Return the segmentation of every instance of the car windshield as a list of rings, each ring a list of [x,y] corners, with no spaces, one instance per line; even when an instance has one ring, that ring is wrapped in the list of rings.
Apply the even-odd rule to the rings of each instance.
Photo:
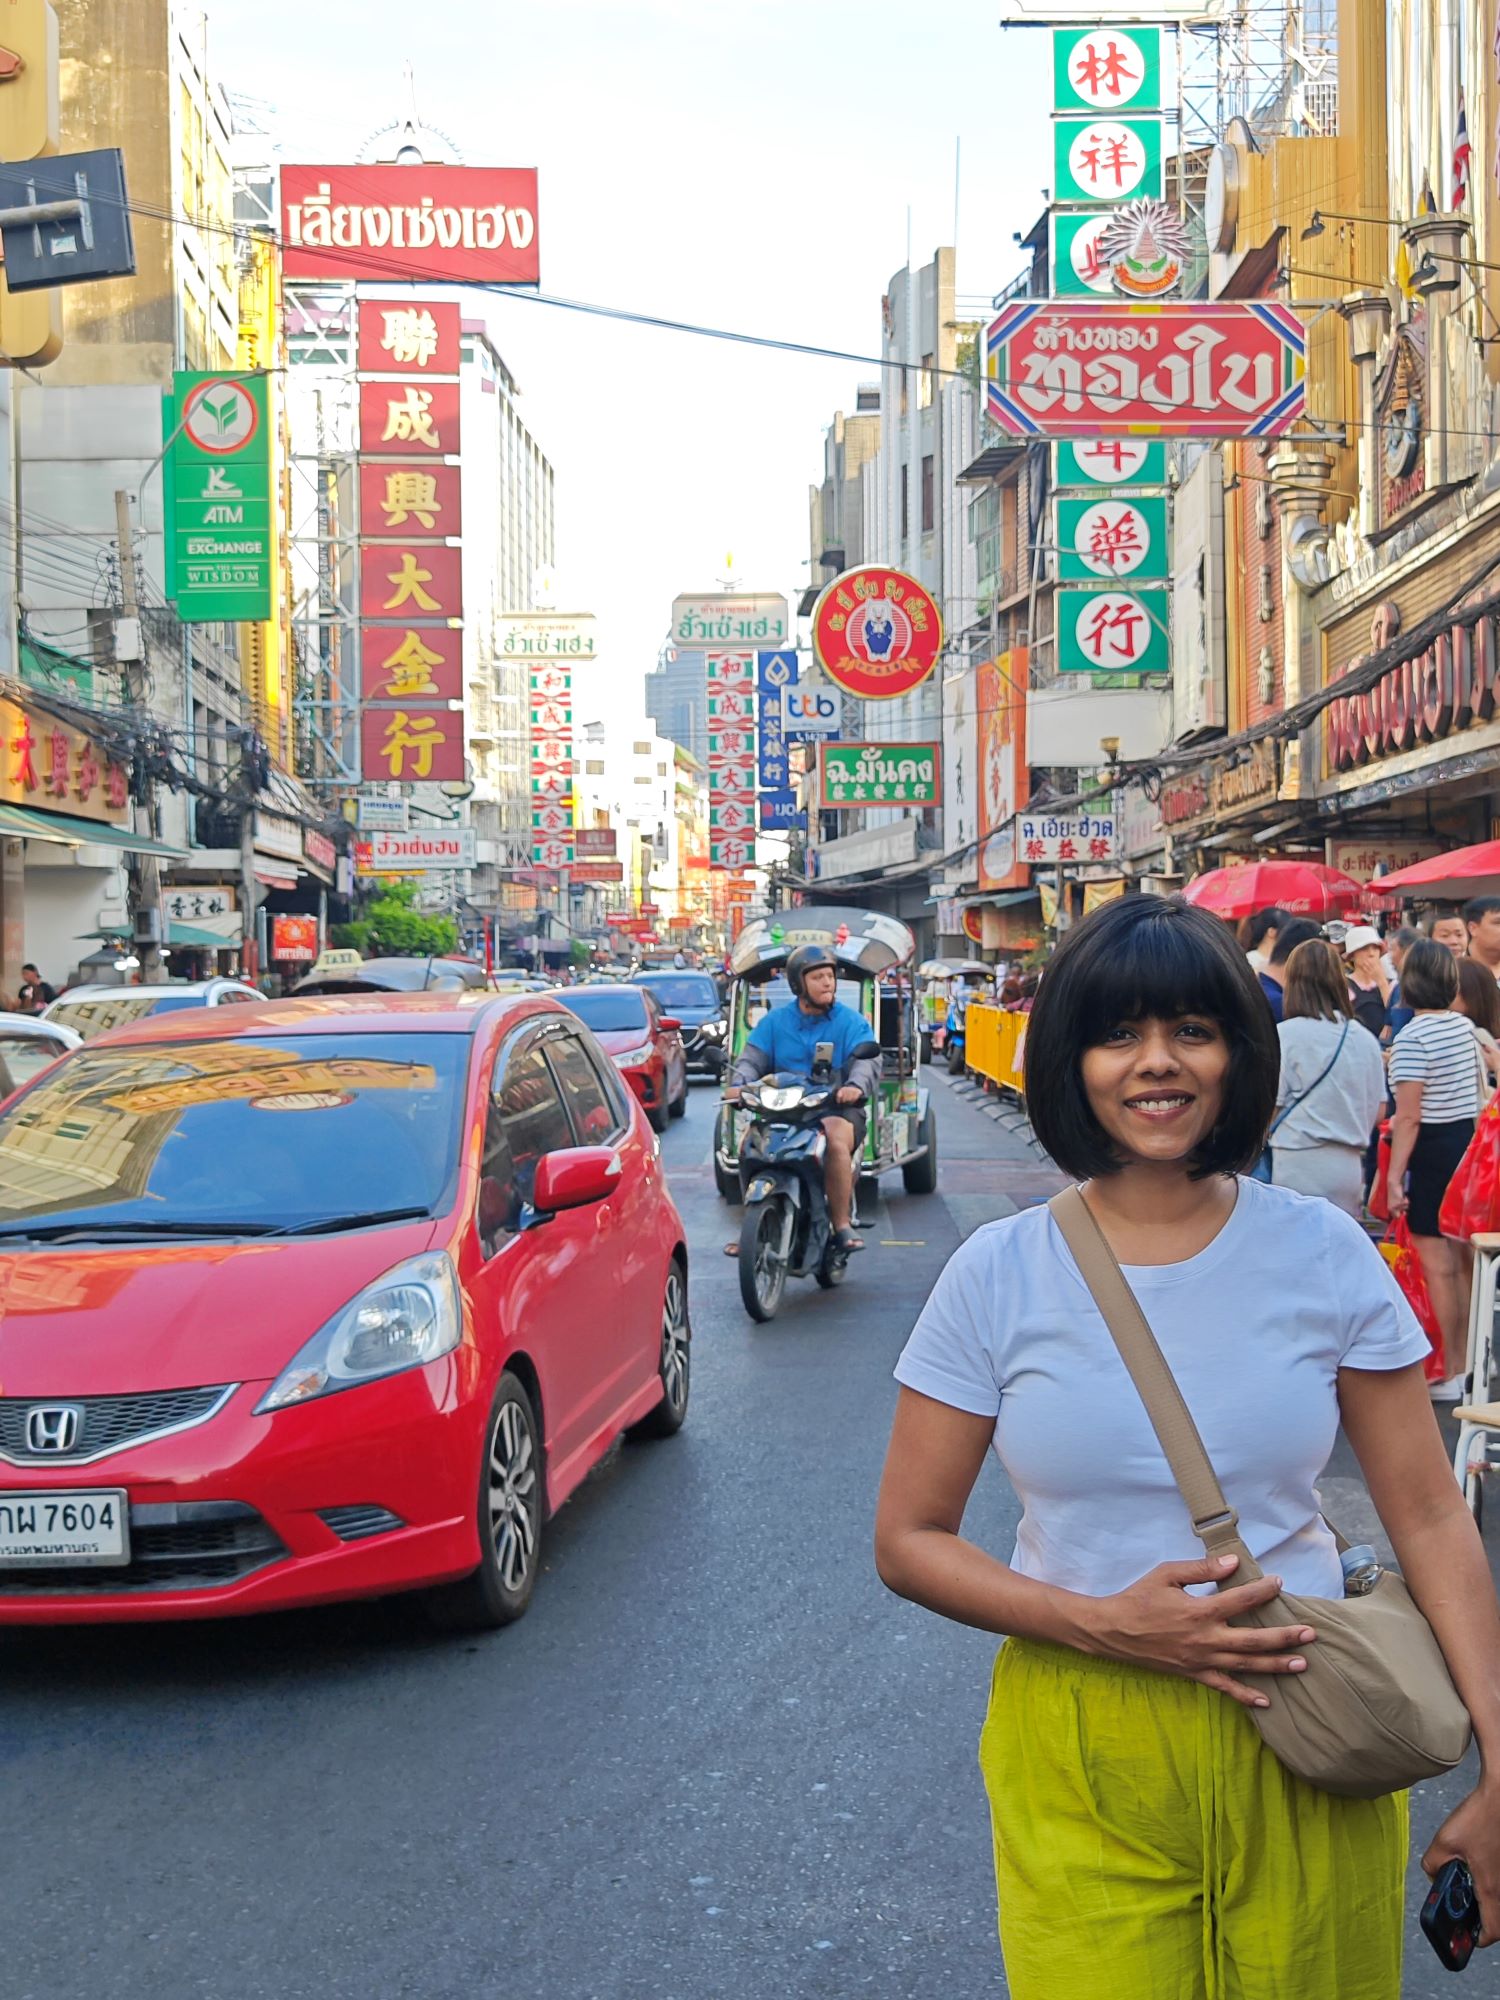
[[[62,1039],[43,1035],[26,1035],[0,1032],[0,1096],[8,1095],[32,1078],[65,1051]]]
[[[294,1230],[337,1218],[440,1209],[455,1177],[469,1037],[436,1033],[290,1035],[81,1050],[0,1114],[0,1238],[72,1226],[81,1234],[179,1229],[191,1233]]]
[[[648,988],[669,1015],[681,1009],[718,1009],[718,995],[714,981],[707,975],[672,973],[640,976],[635,983]]]
[[[602,1033],[635,1030],[646,1031],[647,1013],[645,1001],[639,993],[623,987],[601,987],[581,989],[560,989],[555,996],[594,1031]]]

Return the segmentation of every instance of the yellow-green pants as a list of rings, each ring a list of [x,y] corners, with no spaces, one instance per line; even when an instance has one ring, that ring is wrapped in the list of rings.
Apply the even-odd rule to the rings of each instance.
[[[1045,1644],[1011,1640],[999,1650],[979,1753],[993,1824],[1001,1941],[1012,2000],[1399,2000],[1408,1825],[1405,1793],[1367,1802],[1326,1794],[1293,1777],[1263,1745],[1246,1710],[1202,1685]]]

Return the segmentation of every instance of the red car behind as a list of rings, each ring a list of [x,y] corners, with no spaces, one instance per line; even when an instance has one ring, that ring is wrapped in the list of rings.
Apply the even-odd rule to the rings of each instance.
[[[537,1575],[544,1524],[622,1431],[667,1436],[683,1423],[690,1389],[685,1237],[642,1114],[591,1035],[549,998],[472,993],[300,1000],[168,1017],[113,1031],[42,1075],[0,1110],[0,1625],[237,1614],[429,1586],[435,1611],[455,1626],[501,1625],[525,1610]]]
[[[559,990],[556,997],[591,1028],[641,1101],[654,1131],[664,1132],[669,1118],[685,1115],[688,1099],[687,1061],[679,1020],[663,1012],[655,996],[642,987],[604,982]]]

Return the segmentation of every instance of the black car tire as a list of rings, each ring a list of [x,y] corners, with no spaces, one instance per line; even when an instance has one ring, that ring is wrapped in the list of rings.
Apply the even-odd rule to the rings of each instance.
[[[919,1045],[919,1059],[922,1064],[930,1064],[933,1059],[933,1046],[931,1034],[924,1031],[920,1036]]]
[[[458,1581],[433,1588],[424,1595],[428,1615],[439,1628],[451,1632],[476,1632],[498,1629],[519,1619],[528,1608],[540,1568],[544,1509],[540,1441],[530,1397],[518,1377],[507,1371],[501,1378],[485,1431],[478,1474],[477,1519],[481,1559],[476,1571]],[[508,1561],[511,1546],[522,1556],[518,1569]],[[513,1544],[504,1545],[504,1528],[512,1530]]]
[[[685,1071],[681,1091],[678,1097],[669,1104],[669,1117],[679,1119],[685,1116],[688,1108],[688,1093],[689,1089],[687,1076]]]
[[[667,1108],[663,1105],[647,1108],[646,1116],[651,1129],[658,1135],[664,1134],[667,1128],[668,1118]]]
[[[935,1109],[930,1102],[918,1128],[918,1143],[926,1147],[926,1153],[902,1167],[903,1186],[908,1194],[935,1194],[938,1184],[938,1162]]]
[[[673,1436],[681,1429],[687,1416],[691,1385],[691,1336],[686,1273],[680,1257],[673,1257],[664,1290],[659,1374],[663,1389],[662,1400],[642,1419],[628,1428],[627,1436],[633,1440],[658,1440]]]

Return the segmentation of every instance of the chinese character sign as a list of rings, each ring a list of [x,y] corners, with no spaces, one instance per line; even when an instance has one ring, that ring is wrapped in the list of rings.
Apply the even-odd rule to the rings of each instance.
[[[1053,504],[1059,581],[1081,581],[1094,578],[1115,580],[1130,576],[1139,581],[1166,580],[1171,572],[1165,496],[1131,498],[1058,498]]]
[[[571,867],[576,857],[572,669],[565,663],[538,660],[528,668],[532,834],[532,860],[538,865],[553,869]]]
[[[764,793],[784,792],[789,789],[788,741],[785,732],[781,697],[784,691],[795,686],[798,678],[798,661],[794,651],[761,652],[757,657],[757,719],[758,753],[757,776],[760,790]]]
[[[709,653],[706,658],[707,677],[710,867],[731,870],[743,868],[753,862],[757,807],[756,656],[749,652]]]
[[[377,620],[456,619],[462,616],[462,558],[460,549],[433,543],[410,545],[383,542],[365,545],[361,552],[361,617]]]
[[[457,455],[460,450],[460,390],[457,381],[360,381],[360,449],[366,457],[397,457],[431,460]]]
[[[1018,847],[1022,860],[1028,864],[1041,865],[1111,861],[1117,857],[1119,849],[1117,820],[1113,814],[1086,814],[1062,816],[1024,814],[1019,817],[1016,831]]]
[[[1018,300],[1007,306],[991,324],[985,338],[986,410],[994,422],[1010,435],[1090,439],[1161,436],[1208,438],[1273,437],[1285,431],[1303,412],[1305,332],[1293,310],[1268,301],[1168,302],[1145,312],[1119,301],[1081,300]]]
[[[1167,591],[1163,588],[1121,590],[1064,588],[1056,596],[1058,670],[1094,673],[1165,673],[1171,668]]]
[[[359,300],[357,364],[361,373],[425,376],[458,376],[461,367],[461,306],[455,301],[411,300]]]
[[[361,688],[364,701],[386,703],[419,700],[445,702],[463,698],[462,632],[443,625],[425,625],[418,622],[408,625],[365,625],[361,636]]]
[[[14,702],[0,700],[0,800],[120,825],[128,823],[131,801],[128,769],[107,758],[101,744],[46,714],[34,712]]]
[[[1050,215],[1052,255],[1052,295],[1061,298],[1094,294],[1112,296],[1113,290],[1110,268],[1099,252],[1100,239],[1110,225],[1111,214],[1091,211],[1073,212],[1057,210]]]
[[[1112,203],[1139,196],[1160,198],[1164,191],[1162,121],[1158,118],[1060,119],[1054,120],[1054,198],[1065,203]]]
[[[1083,29],[1054,30],[1054,107],[1059,113],[1102,114],[1122,111],[1147,112],[1161,109],[1161,29],[1132,26],[1128,31],[1108,25]]]
[[[463,780],[466,772],[463,715],[436,704],[414,702],[406,705],[364,708],[361,719],[363,779],[368,782],[438,783]]]
[[[397,538],[404,540],[453,538],[462,535],[461,475],[459,466],[439,463],[428,466],[392,465],[363,460],[360,467],[360,531],[363,540]]]
[[[1166,447],[1163,443],[1131,438],[1062,442],[1056,448],[1056,461],[1053,485],[1060,491],[1101,486],[1124,487],[1166,487]]]
[[[1026,649],[1014,648],[995,659],[978,664],[976,686],[979,790],[977,876],[979,890],[994,891],[1027,886],[1030,872],[1016,855],[1014,816],[1029,798],[1029,772],[1026,753],[1026,723],[1029,655]]]

